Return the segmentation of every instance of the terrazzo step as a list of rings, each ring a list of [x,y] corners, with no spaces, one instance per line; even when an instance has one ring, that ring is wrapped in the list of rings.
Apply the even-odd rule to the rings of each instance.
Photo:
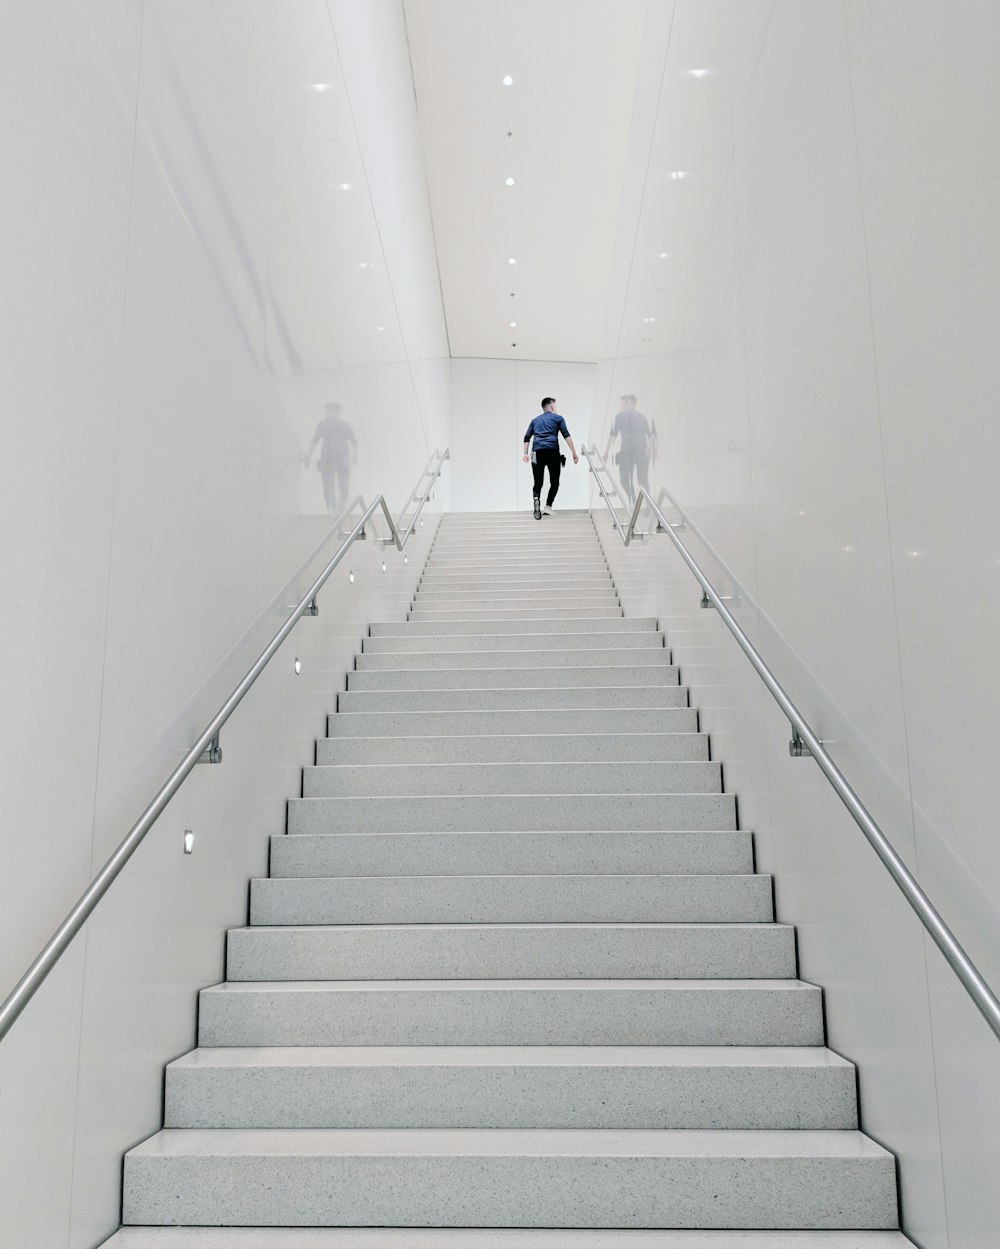
[[[897,1226],[895,1163],[891,1154],[857,1131],[770,1132],[423,1129],[383,1130],[374,1129],[233,1130],[165,1129],[125,1155],[123,1223],[308,1225],[315,1224],[589,1227],[727,1227],[736,1222],[758,1228],[884,1228]]]
[[[823,1046],[824,1032],[821,989],[797,980],[500,980],[430,981],[227,982],[200,991],[198,1043],[203,1046],[536,1045]]]
[[[440,670],[510,668],[553,668],[632,667],[636,666],[671,667],[671,653],[664,647],[630,647],[619,651],[612,647],[604,649],[557,649],[551,642],[549,648],[530,650],[479,650],[453,651],[439,648],[435,653],[412,652],[380,654],[362,653],[356,657],[356,671]]]
[[[440,573],[470,575],[505,573],[514,576],[523,571],[537,575],[587,573],[600,572],[611,576],[611,570],[602,552],[575,554],[571,559],[550,556],[524,557],[516,555],[502,555],[479,559],[466,556],[438,556],[429,558],[424,570],[424,575]]]
[[[709,748],[708,735],[690,733],[569,733],[484,735],[456,738],[449,736],[408,737],[400,736],[319,739],[316,744],[316,762],[317,766],[395,764],[494,763],[498,764],[581,763],[616,761],[707,761]]]
[[[720,874],[753,872],[752,838],[747,831],[681,831],[469,833],[330,834],[271,837],[269,878],[307,878],[343,874],[375,876],[416,875],[424,872],[436,875],[481,875],[496,873],[537,875],[549,873]]]
[[[632,664],[580,667],[489,667],[438,669],[417,667],[400,669],[351,671],[347,675],[347,687],[350,692],[382,691],[523,690],[543,686],[547,689],[609,687],[679,687],[679,668],[648,660]]]
[[[498,734],[546,734],[577,733],[614,735],[634,733],[679,734],[697,733],[698,714],[696,709],[684,706],[664,708],[594,709],[558,709],[550,708],[494,710],[349,711],[345,708],[327,717],[327,735],[331,738],[390,736],[447,736],[455,738],[465,735]]]
[[[107,1249],[915,1249],[912,1241],[897,1231],[795,1231],[791,1232],[607,1230],[412,1228],[158,1228],[123,1228],[104,1244]]]
[[[498,560],[516,560],[523,566],[561,562],[568,568],[580,561],[591,560],[606,561],[605,554],[598,544],[585,537],[581,538],[570,535],[560,535],[547,542],[520,540],[487,542],[450,540],[434,546],[429,553],[427,567],[435,565],[440,561],[465,560],[472,561],[480,567],[487,567]]]
[[[302,833],[552,831],[655,829],[724,829],[736,827],[735,798],[725,794],[603,794],[583,792],[571,795],[463,795],[293,799],[288,801],[287,830],[292,834]]]
[[[432,636],[369,637],[362,640],[362,656],[382,654],[433,654],[443,650],[453,654],[464,652],[480,652],[487,654],[512,651],[524,653],[531,651],[551,652],[556,644],[562,653],[599,650],[609,655],[638,650],[665,650],[665,637],[660,631],[602,632],[564,634],[540,630],[532,634],[451,634]]]
[[[355,690],[340,692],[337,697],[338,712],[469,711],[505,711],[536,710],[552,712],[571,709],[682,708],[688,705],[688,690],[677,685],[589,686],[558,687],[547,685],[543,687],[497,689]]]
[[[412,599],[412,612],[451,612],[460,611],[499,612],[542,611],[548,615],[561,603],[571,605],[574,611],[602,611],[620,609],[621,603],[616,591],[610,590],[606,592],[582,592],[570,591],[558,596],[549,591],[516,592],[509,595],[466,595],[459,591],[450,592],[446,595],[416,593]]]
[[[581,979],[634,978],[680,979],[789,978],[796,976],[794,929],[775,923],[670,924],[585,923],[565,924],[524,923],[520,924],[443,924],[234,928],[227,933],[227,977],[229,981],[417,980],[434,979]]]
[[[578,587],[605,590],[613,583],[608,569],[591,573],[575,572],[536,572],[529,564],[521,571],[482,573],[475,577],[464,576],[460,573],[438,572],[432,568],[422,576],[416,588],[421,593],[453,590],[462,591],[504,593],[515,590],[539,590],[560,592]]]
[[[550,761],[506,763],[462,763],[454,760],[440,763],[355,764],[304,767],[302,791],[305,798],[421,795],[572,794],[583,788],[590,793],[722,793],[721,763],[709,761],[601,761],[554,769]]]
[[[166,1067],[165,1128],[554,1128],[579,1129],[841,1130],[857,1128],[855,1066],[824,1047],[339,1047],[199,1048]]]
[[[615,584],[609,575],[581,579],[567,570],[557,581],[546,574],[534,573],[535,584],[527,584],[522,577],[530,574],[530,568],[522,567],[516,575],[502,578],[511,582],[510,588],[495,584],[495,579],[490,579],[481,588],[476,588],[470,576],[425,576],[416,586],[413,592],[422,597],[460,597],[469,594],[484,598],[535,597],[551,602],[559,594],[578,594],[584,596],[598,596],[615,593]]]
[[[552,620],[552,610],[558,610],[561,617],[590,621],[620,618],[623,614],[621,609],[585,606],[567,607],[562,604],[553,604],[544,608],[513,607],[508,609],[492,608],[461,610],[445,610],[416,608],[409,613],[408,621],[440,624],[479,621],[523,621]]]
[[[522,553],[574,551],[585,550],[593,552],[601,552],[600,542],[595,532],[581,526],[575,527],[527,529],[520,533],[479,535],[454,533],[446,531],[438,534],[430,549],[430,557],[448,551],[460,550],[473,556],[490,554],[499,550]]]
[[[371,637],[401,637],[497,634],[510,634],[549,632],[564,635],[599,631],[605,633],[657,631],[657,622],[654,616],[613,617],[602,621],[596,628],[587,618],[569,617],[561,613],[546,616],[542,624],[539,619],[512,619],[499,621],[435,622],[399,621],[374,623],[370,627]]]
[[[773,920],[771,877],[753,874],[696,875],[564,874],[549,873],[540,875],[458,875],[332,876],[292,879],[253,878],[250,884],[250,922],[251,926],[467,924],[767,923]]]

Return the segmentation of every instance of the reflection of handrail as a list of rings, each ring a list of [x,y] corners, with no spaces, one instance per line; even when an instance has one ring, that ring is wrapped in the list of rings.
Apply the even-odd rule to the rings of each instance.
[[[424,477],[430,476],[430,481],[407,528],[400,534],[382,493],[368,506],[344,541],[280,628],[175,769],[0,1007],[0,1041],[4,1037],[109,888],[188,775],[200,761],[220,762],[219,734],[222,728],[302,616],[316,614],[315,598],[355,540],[364,535],[365,525],[381,507],[393,537],[383,542],[393,542],[401,550],[412,533],[416,521],[449,454],[447,449],[437,457],[435,468],[425,470]]]
[[[600,471],[608,472],[606,465],[595,448],[582,447],[581,452],[586,458],[602,495],[612,513],[613,523],[627,548],[636,533],[635,527],[643,505],[648,506],[658,522],[658,530],[666,533],[702,588],[704,596],[714,607],[791,724],[793,733],[790,749],[794,755],[813,757],[906,899],[984,1017],[995,1035],[1000,1039],[1000,1002],[858,796],[775,677],[692,556],[658,505],[644,488],[640,486],[627,528],[623,528],[609,501],[600,478]],[[671,505],[684,517],[683,510],[671,499]]]

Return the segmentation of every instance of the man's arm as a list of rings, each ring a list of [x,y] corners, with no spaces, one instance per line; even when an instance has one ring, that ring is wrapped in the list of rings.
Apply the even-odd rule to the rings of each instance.
[[[528,463],[529,457],[529,444],[534,432],[534,418],[529,424],[524,436],[523,449],[523,460]]]
[[[529,462],[529,441],[525,439],[523,446],[523,458],[524,462]]]
[[[566,435],[565,440],[572,454],[574,464],[578,464],[579,460],[579,457],[576,451],[572,438],[573,437]]]

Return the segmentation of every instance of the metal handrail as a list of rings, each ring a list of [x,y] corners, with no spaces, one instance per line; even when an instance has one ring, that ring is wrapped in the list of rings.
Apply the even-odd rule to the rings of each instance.
[[[400,551],[412,533],[417,520],[450,453],[447,448],[443,453],[434,453],[438,463],[425,471],[421,480],[430,474],[430,480],[406,529],[400,534],[383,495],[379,495],[364,511],[352,530],[286,620],[174,770],[71,910],[0,1006],[0,1036],[2,1040],[112,884],[184,781],[202,759],[218,762],[221,758],[218,742],[220,731],[303,615],[315,615],[315,598],[355,540],[364,535],[365,527],[380,507],[393,537],[382,540],[384,545],[395,544]]]
[[[607,465],[595,447],[590,450],[582,446],[581,451],[611,512],[616,529],[627,547],[636,533],[635,526],[643,506],[647,505],[701,586],[703,593],[714,607],[791,724],[793,736],[790,748],[793,754],[813,757],[841,800],[996,1036],[1000,1039],[1000,1001],[824,747],[821,741],[798,710],[694,559],[657,503],[640,485],[627,528],[623,529],[601,480],[595,459],[604,473],[610,477]],[[671,504],[686,521],[683,510],[671,499]]]

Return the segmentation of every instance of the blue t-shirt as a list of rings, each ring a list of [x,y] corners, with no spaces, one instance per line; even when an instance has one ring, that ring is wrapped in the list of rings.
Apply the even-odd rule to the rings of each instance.
[[[571,436],[563,417],[557,413],[544,411],[530,422],[524,437],[525,444],[534,436],[534,449],[558,448],[558,436],[560,432],[567,439]]]

